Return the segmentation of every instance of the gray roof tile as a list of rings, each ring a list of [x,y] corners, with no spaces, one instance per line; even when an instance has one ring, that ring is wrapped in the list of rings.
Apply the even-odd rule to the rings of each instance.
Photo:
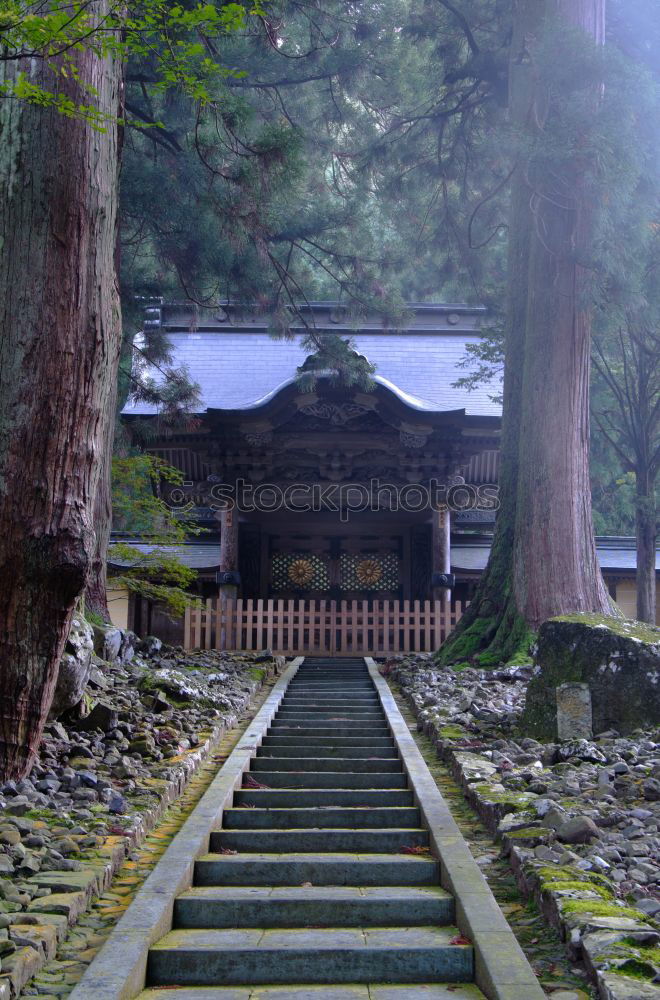
[[[192,380],[201,387],[202,411],[208,408],[233,409],[246,407],[264,397],[295,376],[297,367],[306,359],[299,341],[274,341],[265,329],[217,328],[212,329],[182,330],[180,321],[176,329],[164,326],[172,346],[173,365],[186,365]],[[416,398],[422,408],[442,411],[465,408],[469,415],[500,416],[501,408],[489,398],[500,391],[499,383],[469,391],[453,387],[453,383],[466,372],[458,366],[466,355],[466,346],[479,342],[480,336],[473,321],[470,329],[431,329],[414,324],[407,332],[395,333],[373,328],[350,334],[358,350],[376,366],[376,374],[394,384],[401,392]],[[125,415],[149,414],[156,411],[145,403],[129,403],[124,410]],[[158,381],[158,371],[150,374]]]

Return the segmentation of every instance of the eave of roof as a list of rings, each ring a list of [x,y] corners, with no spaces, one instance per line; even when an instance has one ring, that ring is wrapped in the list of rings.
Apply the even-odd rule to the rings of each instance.
[[[457,386],[468,346],[479,342],[485,308],[458,304],[412,303],[408,323],[401,329],[387,326],[376,313],[359,322],[357,327],[336,303],[313,303],[301,309],[305,319],[310,313],[316,331],[328,330],[351,339],[359,352],[375,364],[377,382],[397,396],[400,407],[417,414],[449,413],[464,408],[468,419],[485,418],[497,423],[501,408],[491,397],[500,393],[499,382],[473,390]],[[245,306],[224,303],[193,313],[189,304],[161,303],[146,311],[155,314],[145,319],[145,327],[159,329],[170,338],[174,367],[187,366],[191,380],[200,386],[201,400],[198,413],[233,411],[256,412],[296,379],[296,371],[306,360],[298,335],[290,341],[275,342],[269,333],[270,314]],[[158,407],[131,400],[123,410],[127,418],[156,416]],[[293,317],[293,334],[305,333],[304,325]],[[153,370],[152,375],[157,382],[160,374]]]
[[[147,554],[158,548],[178,556],[185,565],[199,571],[215,571],[219,566],[219,546],[218,542],[198,543],[186,543],[175,546],[156,546],[135,540],[121,539],[122,545],[129,545],[141,553]],[[632,575],[636,569],[636,556],[635,539],[630,537],[598,536],[597,541],[597,551],[601,569],[606,572],[620,572]],[[485,568],[490,550],[490,540],[483,536],[452,540],[452,570],[469,573],[480,573]],[[122,568],[131,565],[128,561],[114,560],[110,557],[107,564],[116,568]],[[660,546],[656,552],[656,569],[660,573]]]

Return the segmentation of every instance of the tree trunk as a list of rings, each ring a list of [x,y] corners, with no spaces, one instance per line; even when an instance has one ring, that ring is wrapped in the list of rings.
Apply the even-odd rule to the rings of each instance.
[[[512,182],[509,245],[508,303],[500,480],[500,507],[490,559],[470,608],[440,654],[445,663],[477,656],[482,666],[508,660],[526,652],[532,632],[547,617],[571,611],[610,612],[610,603],[598,565],[592,526],[589,481],[589,373],[590,321],[584,298],[585,276],[576,259],[590,238],[590,216],[577,165],[566,161],[555,174],[534,157],[535,140],[552,115],[552,98],[539,77],[534,52],[551,20],[556,16],[601,42],[604,28],[604,0],[518,0],[514,5],[514,33],[511,45],[509,111],[511,125],[521,138],[521,149]]]
[[[656,623],[656,555],[657,517],[655,497],[655,485],[652,477],[647,470],[638,470],[636,484],[636,537],[637,559],[636,584],[637,592],[637,619],[652,624]]]
[[[526,176],[517,177],[526,190],[532,216],[529,259],[512,279],[526,283],[527,305],[522,397],[516,538],[514,550],[514,589],[517,607],[534,629],[552,615],[574,612],[610,612],[610,602],[599,567],[593,530],[589,469],[589,417],[591,330],[589,275],[579,261],[589,258],[594,209],[585,185],[584,169],[576,158],[565,157],[560,169],[545,162],[530,162]],[[551,4],[564,23],[580,28],[600,44],[604,43],[604,0],[555,0]],[[535,122],[540,134],[553,124],[554,102],[565,100],[565,94],[551,95],[541,84],[537,89]],[[594,112],[599,97],[594,94]]]
[[[1,63],[0,73],[6,77],[23,70],[35,84],[84,104],[94,92],[97,108],[110,119],[104,131],[93,129],[89,123],[15,100],[0,101],[0,468],[0,666],[3,697],[0,712],[0,781],[27,773],[34,758],[55,687],[59,661],[76,601],[83,591],[94,547],[93,513],[116,380],[120,336],[119,307],[113,264],[117,190],[117,128],[112,122],[118,107],[119,67],[114,59],[83,49],[72,54],[80,82],[54,73],[38,61],[28,65]],[[109,0],[92,0],[91,9],[100,21],[109,11]]]
[[[112,465],[119,412],[125,400],[124,394],[119,402],[119,369],[122,353],[126,348],[122,330],[117,367],[117,376],[114,382],[112,399],[108,403],[112,415],[107,424],[94,513],[95,546],[85,591],[85,605],[87,609],[99,616],[108,624],[111,620],[107,598],[107,558],[112,526]],[[118,284],[121,271],[121,241],[117,214],[116,219],[114,264],[115,280]],[[125,65],[120,79],[117,114],[120,119],[124,119],[125,107]],[[124,126],[120,125],[117,131],[117,177],[121,168],[124,139]]]
[[[99,478],[93,515],[94,545],[85,591],[85,609],[101,617],[105,622],[110,623],[110,615],[107,602],[107,554],[111,531],[112,519],[112,500],[111,483],[112,457],[114,433],[108,434],[107,439],[102,446],[103,452],[100,462]],[[112,403],[113,416],[108,426],[114,431],[114,416],[115,402]]]

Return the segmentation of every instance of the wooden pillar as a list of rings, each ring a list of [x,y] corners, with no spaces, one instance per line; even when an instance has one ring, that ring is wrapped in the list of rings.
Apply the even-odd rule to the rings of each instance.
[[[232,630],[225,613],[228,602],[236,600],[238,588],[237,583],[238,551],[238,517],[236,511],[231,508],[220,512],[219,516],[221,532],[219,570],[219,608],[220,614],[218,624],[220,633],[217,639],[220,650],[228,649],[231,642]],[[226,572],[232,574],[232,582],[223,582],[223,576]]]
[[[433,511],[432,534],[432,573],[450,574],[451,570],[451,521],[449,509]],[[451,589],[442,587],[433,587],[433,599],[449,603],[451,599]]]
[[[231,508],[220,512],[220,525],[221,531],[219,569],[221,582],[223,573],[229,573],[236,574],[238,569],[238,517],[236,511]],[[238,586],[235,580],[227,583],[220,582],[220,596],[226,599],[236,599]]]

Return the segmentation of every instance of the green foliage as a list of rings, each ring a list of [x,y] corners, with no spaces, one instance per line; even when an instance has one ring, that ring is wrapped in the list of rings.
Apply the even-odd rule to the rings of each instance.
[[[187,607],[195,604],[197,600],[188,593],[196,578],[195,571],[184,565],[170,547],[184,543],[189,535],[201,534],[202,530],[192,521],[175,515],[160,496],[160,487],[163,482],[176,486],[183,483],[183,474],[158,458],[147,453],[113,458],[112,494],[113,508],[113,525],[115,530],[140,538],[140,548],[125,542],[115,542],[109,548],[108,561],[123,568],[113,576],[113,584],[118,587],[124,586],[133,593],[162,605],[172,617],[180,617]]]
[[[100,613],[85,609],[84,616],[86,621],[93,625],[99,626],[103,626],[107,624],[104,618]]]
[[[24,0],[0,0],[0,41],[2,45],[2,61],[22,65],[29,60],[43,60],[53,74],[54,87],[52,91],[32,83],[28,71],[21,69],[0,77],[0,95],[51,108],[69,117],[83,118],[101,129],[107,123],[94,106],[94,89],[87,88],[88,103],[59,92],[57,81],[70,81],[80,85],[76,57],[83,50],[91,50],[100,57],[111,55],[123,62],[137,58],[149,63],[154,89],[164,93],[174,88],[202,103],[210,99],[210,90],[215,80],[239,74],[223,65],[214,55],[214,43],[228,33],[244,28],[249,18],[264,15],[258,3],[248,7],[238,3],[215,4],[199,2],[191,6],[159,0],[141,0],[128,9],[121,5],[108,5],[107,9],[98,3],[81,0],[72,3],[57,1],[48,5],[37,6]]]

